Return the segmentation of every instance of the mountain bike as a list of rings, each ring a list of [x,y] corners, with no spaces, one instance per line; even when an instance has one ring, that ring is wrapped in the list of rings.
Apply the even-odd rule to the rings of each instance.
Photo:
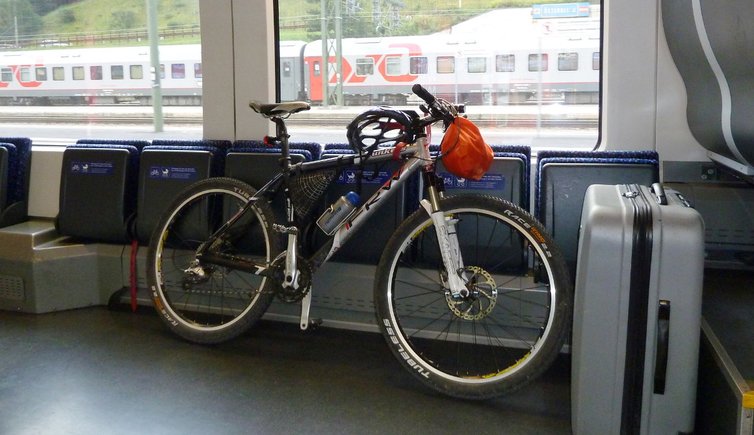
[[[309,328],[313,276],[388,199],[411,180],[421,180],[423,196],[417,194],[418,208],[393,232],[377,266],[374,284],[375,320],[397,360],[418,379],[435,390],[455,397],[481,399],[514,391],[540,375],[556,358],[570,328],[572,289],[564,259],[543,226],[522,208],[496,197],[477,195],[447,196],[437,167],[443,156],[430,151],[428,133],[433,124],[454,122],[462,108],[435,97],[418,84],[412,90],[424,100],[420,112],[382,108],[366,111],[352,121],[346,132],[354,154],[292,164],[285,118],[310,107],[306,102],[251,104],[252,109],[276,124],[276,136],[267,140],[281,148],[280,172],[258,190],[233,178],[212,178],[197,182],[181,193],[162,217],[152,235],[148,257],[148,281],[154,305],[164,323],[179,336],[196,343],[218,343],[239,336],[261,318],[275,297],[290,303],[301,303],[300,328]],[[396,161],[401,165],[381,187],[361,204],[349,193],[320,214],[317,208],[328,187],[343,168]],[[303,241],[310,231],[321,232],[326,240],[313,248]]]

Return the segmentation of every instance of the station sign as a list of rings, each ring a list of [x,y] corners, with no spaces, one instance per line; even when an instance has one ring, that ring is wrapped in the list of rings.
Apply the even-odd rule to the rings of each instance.
[[[586,2],[577,2],[575,3],[566,3],[538,4],[532,5],[532,18],[537,19],[568,18],[589,17],[590,15],[590,3]]]

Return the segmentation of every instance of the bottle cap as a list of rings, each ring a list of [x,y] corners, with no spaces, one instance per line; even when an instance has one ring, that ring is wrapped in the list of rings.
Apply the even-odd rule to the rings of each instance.
[[[360,202],[360,196],[356,193],[352,191],[349,191],[345,196],[348,201],[355,206],[358,206]]]

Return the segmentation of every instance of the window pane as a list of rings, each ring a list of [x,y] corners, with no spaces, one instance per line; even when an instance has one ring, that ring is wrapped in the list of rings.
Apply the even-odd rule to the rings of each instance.
[[[20,81],[23,82],[27,82],[31,81],[31,72],[29,67],[24,67],[20,68]]]
[[[558,53],[558,71],[578,71],[578,53],[574,52],[569,53]]]
[[[194,66],[194,77],[197,78],[202,78],[202,64],[200,63],[195,63]]]
[[[279,0],[277,31],[281,42],[278,84],[281,101],[308,100],[315,111],[331,106],[342,107],[342,127],[346,127],[363,106],[411,106],[419,100],[410,90],[417,82],[439,98],[473,107],[468,114],[473,121],[478,116],[483,134],[490,134],[489,143],[520,143],[519,137],[504,127],[513,112],[525,122],[555,133],[548,136],[560,139],[551,142],[533,134],[524,143],[593,149],[596,141],[599,118],[599,65],[601,1],[572,3],[433,0],[414,1],[372,0],[341,1],[341,14],[335,17],[336,0]],[[554,104],[563,105],[564,109],[553,116],[547,107]],[[341,135],[325,138],[315,136],[324,143],[342,141]],[[340,25],[341,39],[336,41],[336,22]],[[341,122],[328,113],[329,124]],[[442,134],[434,134],[431,139],[438,142]],[[574,124],[579,126],[577,135],[573,136]],[[550,58],[558,63],[550,68]],[[591,56],[592,68],[587,67]]]
[[[61,81],[65,80],[65,68],[63,67],[53,67],[53,80],[56,81]]]
[[[374,60],[371,58],[357,58],[356,61],[356,76],[363,76],[372,75],[374,72]]]
[[[455,57],[451,56],[437,56],[437,72],[440,74],[447,74],[455,72]]]
[[[36,81],[47,81],[47,68],[43,67],[37,67],[35,70],[35,77]]]
[[[85,71],[83,66],[75,66],[72,68],[72,72],[73,80],[84,80],[85,78]]]
[[[144,75],[143,74],[143,69],[142,65],[131,65],[130,68],[130,78],[136,80],[138,80],[143,79]]]
[[[171,67],[171,77],[174,79],[181,79],[185,78],[185,64],[172,64]]]
[[[11,68],[2,68],[0,71],[0,78],[2,82],[10,82],[13,80],[13,76]]]
[[[419,74],[428,74],[428,61],[427,57],[411,57],[409,63],[410,61],[410,74],[418,75]]]
[[[401,75],[402,71],[401,70],[401,61],[400,57],[387,57],[386,72],[389,75],[394,76]]]
[[[469,57],[468,60],[468,73],[482,73],[486,72],[486,58],[482,57]]]
[[[92,80],[102,80],[103,78],[102,70],[102,66],[91,66],[90,69],[90,76]]]
[[[124,78],[124,69],[122,65],[112,65],[111,68],[111,79],[116,80],[123,80]]]
[[[528,71],[548,71],[548,54],[544,53],[545,54],[529,54],[529,64]]]
[[[515,72],[515,55],[511,54],[505,55],[496,55],[496,72]]]

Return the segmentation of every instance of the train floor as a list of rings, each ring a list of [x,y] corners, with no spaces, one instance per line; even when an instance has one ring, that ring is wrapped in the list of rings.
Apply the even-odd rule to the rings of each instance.
[[[479,402],[456,400],[425,389],[398,365],[378,334],[322,328],[302,334],[294,324],[265,321],[239,339],[218,346],[199,346],[180,340],[165,329],[150,307],[135,312],[96,307],[41,315],[0,311],[0,434],[54,433],[91,434],[142,433],[146,434],[321,433],[419,433],[570,434],[570,358],[563,354],[543,377],[522,390],[502,398]],[[754,304],[754,275],[750,272],[706,271],[703,314],[746,379],[754,379],[754,359],[751,308]]]
[[[379,334],[321,328],[304,334],[291,324],[266,321],[241,338],[219,346],[197,346],[178,339],[165,328],[150,307],[134,313],[97,307],[40,315],[0,312],[0,434],[62,434],[235,434],[268,433],[349,434],[390,433],[570,434],[570,359],[562,356],[542,378],[524,389],[503,398],[479,402],[456,400],[427,390],[398,365]]]

